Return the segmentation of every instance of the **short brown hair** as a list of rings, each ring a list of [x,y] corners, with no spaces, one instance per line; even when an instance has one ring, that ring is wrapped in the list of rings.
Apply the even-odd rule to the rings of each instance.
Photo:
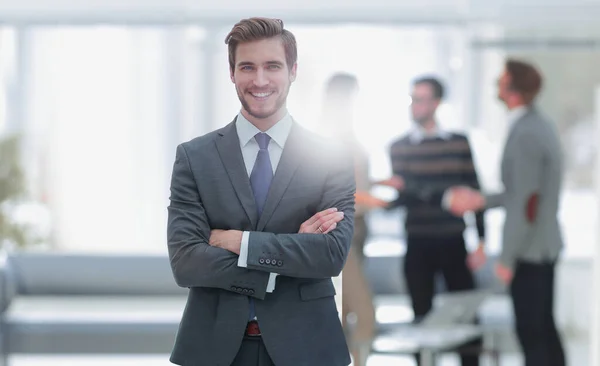
[[[542,77],[538,70],[532,65],[526,62],[513,59],[508,59],[505,64],[506,71],[510,76],[510,88],[521,95],[525,104],[531,104],[540,92],[542,85]]]
[[[284,22],[280,19],[276,19],[260,17],[254,17],[252,18],[244,19],[236,24],[225,38],[225,42],[228,46],[228,53],[230,68],[232,71],[235,67],[235,54],[238,44],[262,40],[275,37],[280,37],[284,47],[287,65],[290,69],[297,61],[297,49],[296,40],[293,34],[284,28]]]
[[[433,95],[434,99],[439,100],[443,99],[445,95],[445,90],[443,85],[441,81],[435,77],[429,76],[424,76],[426,77],[421,77],[417,79],[413,82],[413,85],[426,84],[431,87],[433,91]]]

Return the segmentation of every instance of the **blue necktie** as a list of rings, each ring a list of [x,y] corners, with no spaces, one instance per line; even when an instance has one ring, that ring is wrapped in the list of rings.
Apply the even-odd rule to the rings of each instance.
[[[270,141],[270,136],[262,132],[255,135],[255,139],[258,144],[260,149],[257,155],[253,169],[250,175],[250,181],[257,207],[258,214],[259,218],[262,213],[269,189],[273,176],[273,171],[268,150],[268,145]],[[253,320],[255,316],[254,302],[252,297],[249,297],[249,319]]]

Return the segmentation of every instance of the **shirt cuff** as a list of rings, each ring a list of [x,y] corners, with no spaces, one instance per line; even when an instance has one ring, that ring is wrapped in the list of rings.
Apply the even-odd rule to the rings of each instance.
[[[238,260],[238,266],[241,267],[247,267],[248,248],[249,238],[249,233],[248,231],[244,231],[242,235],[241,245],[240,250],[240,252]]]
[[[243,231],[239,256],[238,261],[238,266],[246,268],[247,266],[248,249],[249,241],[249,232]],[[268,280],[266,292],[270,293],[274,291],[276,282],[277,273],[270,273],[269,280]]]
[[[276,277],[279,275],[276,273],[270,273],[266,291],[267,293],[271,293],[274,291],[276,282]]]
[[[450,209],[452,196],[452,191],[449,189],[448,189],[444,192],[442,200],[442,208],[448,210]]]

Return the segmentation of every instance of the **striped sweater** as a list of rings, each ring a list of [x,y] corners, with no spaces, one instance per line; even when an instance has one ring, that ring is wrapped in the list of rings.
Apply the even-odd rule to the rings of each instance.
[[[456,134],[427,138],[420,141],[414,141],[409,134],[392,144],[390,152],[393,173],[402,177],[405,181],[405,189],[399,192],[398,199],[393,202],[390,208],[405,206],[407,210],[405,228],[409,236],[442,236],[462,234],[466,226],[463,218],[455,216],[442,208],[443,194],[447,188],[458,185],[465,185],[479,190],[480,186],[473,162],[472,155],[468,140],[464,135]],[[476,215],[476,225],[480,239],[485,238],[484,213],[479,211]]]

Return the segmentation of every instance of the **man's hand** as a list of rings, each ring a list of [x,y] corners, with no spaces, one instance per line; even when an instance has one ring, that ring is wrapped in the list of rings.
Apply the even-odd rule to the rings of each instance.
[[[209,244],[212,246],[221,248],[229,251],[238,255],[240,254],[240,252],[242,237],[243,232],[236,230],[220,230],[216,229],[211,231],[211,236],[210,234]]]
[[[379,185],[389,186],[398,190],[403,190],[405,186],[405,182],[403,178],[401,176],[395,175],[388,179],[378,182]]]
[[[462,216],[469,211],[480,211],[485,205],[485,199],[481,193],[469,187],[460,186],[450,188],[449,192],[450,196],[449,207],[450,212],[457,216]]]
[[[390,202],[380,199],[376,197],[373,197],[369,202],[369,206],[372,208],[387,208],[390,204]]]
[[[319,212],[306,221],[300,226],[299,233],[303,233],[326,234],[333,230],[337,227],[337,223],[341,221],[344,216],[344,212],[338,212],[336,208],[331,208]]]
[[[469,254],[468,258],[467,259],[467,264],[469,268],[473,271],[476,271],[480,269],[486,262],[486,256],[484,248],[483,242],[481,242],[476,250]]]
[[[507,285],[512,281],[513,277],[513,271],[500,263],[498,263],[495,270],[496,274],[496,275],[503,283]]]
[[[372,209],[377,208],[386,208],[389,206],[389,202],[378,198],[374,196],[367,192],[356,192],[355,195],[355,203],[358,204],[363,205],[367,207]]]

